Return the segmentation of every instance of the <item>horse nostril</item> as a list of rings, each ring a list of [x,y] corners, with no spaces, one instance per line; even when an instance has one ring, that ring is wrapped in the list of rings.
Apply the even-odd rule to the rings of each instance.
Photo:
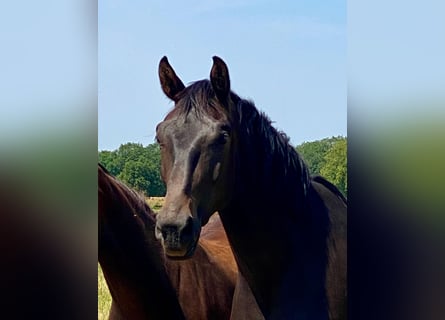
[[[164,225],[166,226],[162,226],[161,229],[162,236],[165,240],[166,239],[170,237],[179,233],[178,227],[174,225]]]
[[[183,233],[181,234],[188,236],[192,234],[193,232],[193,220],[190,216],[187,220],[185,225],[181,232]]]

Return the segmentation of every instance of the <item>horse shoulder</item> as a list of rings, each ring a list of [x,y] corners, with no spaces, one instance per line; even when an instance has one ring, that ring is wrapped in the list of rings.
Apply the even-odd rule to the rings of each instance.
[[[338,194],[339,190],[332,190],[332,186],[326,186],[323,182],[313,181],[312,186],[322,200],[324,205],[328,211],[330,223],[330,230],[328,238],[328,264],[326,278],[326,284],[329,307],[330,319],[336,320],[346,318],[347,288],[347,204],[344,197]]]
[[[265,319],[248,284],[240,272],[237,278],[237,281],[235,291],[233,297],[232,309],[230,319],[233,320],[261,320]]]

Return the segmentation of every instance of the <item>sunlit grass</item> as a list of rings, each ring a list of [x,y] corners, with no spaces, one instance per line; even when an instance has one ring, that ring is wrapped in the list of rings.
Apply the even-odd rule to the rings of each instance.
[[[98,267],[98,320],[104,320],[108,319],[108,316],[111,305],[111,297],[101,268],[99,264]]]

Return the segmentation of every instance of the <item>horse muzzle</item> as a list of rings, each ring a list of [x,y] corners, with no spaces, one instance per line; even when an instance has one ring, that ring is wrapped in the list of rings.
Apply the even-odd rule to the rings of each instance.
[[[185,259],[191,257],[195,250],[199,238],[200,230],[199,224],[195,223],[193,219],[190,217],[183,223],[157,221],[155,233],[156,238],[161,241],[165,254],[172,259]]]

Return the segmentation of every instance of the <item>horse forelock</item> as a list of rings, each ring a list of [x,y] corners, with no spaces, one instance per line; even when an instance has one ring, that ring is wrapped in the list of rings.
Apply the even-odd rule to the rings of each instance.
[[[223,106],[218,101],[215,93],[209,80],[199,80],[192,83],[178,94],[175,98],[176,102],[174,109],[166,116],[166,121],[174,116],[183,116],[185,117],[192,112],[199,118],[205,115],[217,120],[222,119],[226,113]]]

